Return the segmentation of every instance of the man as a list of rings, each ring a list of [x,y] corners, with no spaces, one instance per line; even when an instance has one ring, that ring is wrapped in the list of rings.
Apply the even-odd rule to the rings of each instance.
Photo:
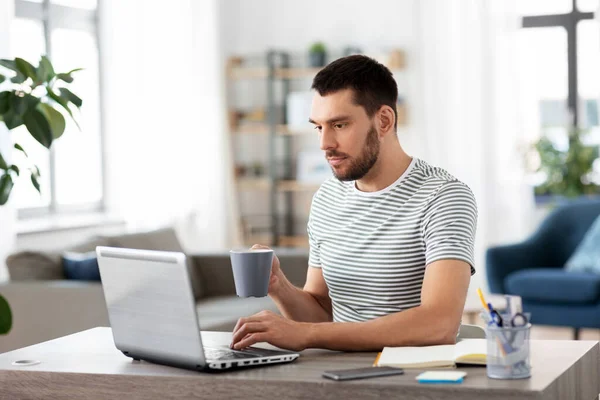
[[[391,72],[384,66],[366,56],[354,55],[334,61],[316,75],[312,87],[316,92],[313,99],[310,121],[318,132],[320,144],[335,176],[323,184],[313,198],[308,225],[310,252],[307,280],[303,289],[294,287],[283,274],[277,257],[273,261],[269,292],[283,316],[266,311],[239,320],[234,330],[232,347],[239,350],[258,342],[268,342],[278,347],[296,350],[314,347],[348,351],[375,351],[387,346],[450,344],[455,342],[471,276],[474,272],[473,253],[477,214],[475,199],[470,189],[447,172],[406,154],[400,144],[396,132],[397,87]]]

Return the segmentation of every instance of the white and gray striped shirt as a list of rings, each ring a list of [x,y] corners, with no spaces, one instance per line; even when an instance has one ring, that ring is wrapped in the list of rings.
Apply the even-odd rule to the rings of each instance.
[[[324,183],[313,197],[308,226],[310,249],[309,266],[322,269],[333,307],[333,320],[337,322],[363,321],[419,306],[426,265],[438,260],[449,259],[463,260],[471,265],[471,273],[474,273],[474,245],[477,217],[477,209],[474,196],[470,188],[442,169],[430,165],[422,160],[414,158],[402,176],[390,186],[378,192],[361,192],[355,186],[355,182],[342,182],[333,177]]]

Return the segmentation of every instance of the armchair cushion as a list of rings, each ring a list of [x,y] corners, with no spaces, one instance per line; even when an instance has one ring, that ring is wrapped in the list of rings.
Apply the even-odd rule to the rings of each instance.
[[[582,241],[578,246],[572,256],[566,261],[566,270],[570,272],[590,272],[600,274],[600,217],[599,215],[586,233]]]
[[[564,269],[546,268],[538,268],[534,269],[526,269],[514,272],[507,276],[505,280],[505,285],[507,293],[521,296],[524,300],[551,303],[575,304],[590,303],[596,302],[600,297],[600,275],[591,273],[578,272],[568,273]]]

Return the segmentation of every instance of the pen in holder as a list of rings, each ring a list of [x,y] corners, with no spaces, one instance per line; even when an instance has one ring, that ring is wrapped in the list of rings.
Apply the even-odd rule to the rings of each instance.
[[[519,314],[519,320],[514,316],[506,315],[504,319],[506,322],[498,324],[493,321],[488,322],[486,330],[487,346],[487,373],[488,377],[496,379],[517,379],[528,378],[531,376],[530,353],[530,335],[531,325],[529,322],[529,316],[525,314]]]

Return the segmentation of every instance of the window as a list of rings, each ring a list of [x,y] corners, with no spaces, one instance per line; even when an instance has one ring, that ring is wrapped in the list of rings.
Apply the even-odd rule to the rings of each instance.
[[[600,5],[598,0],[523,0],[516,2],[523,17],[519,43],[519,56],[522,62],[520,86],[527,118],[525,122],[528,139],[533,140],[540,136],[547,136],[559,150],[568,150],[569,144],[567,130],[569,126],[588,129],[590,133],[586,138],[589,144],[600,144],[600,130],[598,118],[598,102],[600,98],[600,29],[598,21],[594,19],[594,13]],[[532,180],[534,185],[542,183],[546,178],[542,175],[538,175]]]
[[[12,57],[21,57],[36,63],[42,54],[47,54],[58,72],[64,72],[78,67],[85,70],[76,73],[71,89],[84,100],[80,115],[75,115],[82,131],[66,116],[67,127],[62,137],[54,143],[49,152],[31,137],[24,127],[20,127],[13,132],[14,141],[20,143],[28,153],[31,160],[41,169],[41,195],[33,188],[26,173],[14,186],[12,197],[19,210],[19,218],[43,215],[83,211],[99,211],[104,209],[104,191],[103,172],[99,57],[97,35],[97,0],[15,0],[15,17],[12,23],[10,34]],[[17,151],[14,155],[15,163],[20,164],[24,162],[22,155]]]

